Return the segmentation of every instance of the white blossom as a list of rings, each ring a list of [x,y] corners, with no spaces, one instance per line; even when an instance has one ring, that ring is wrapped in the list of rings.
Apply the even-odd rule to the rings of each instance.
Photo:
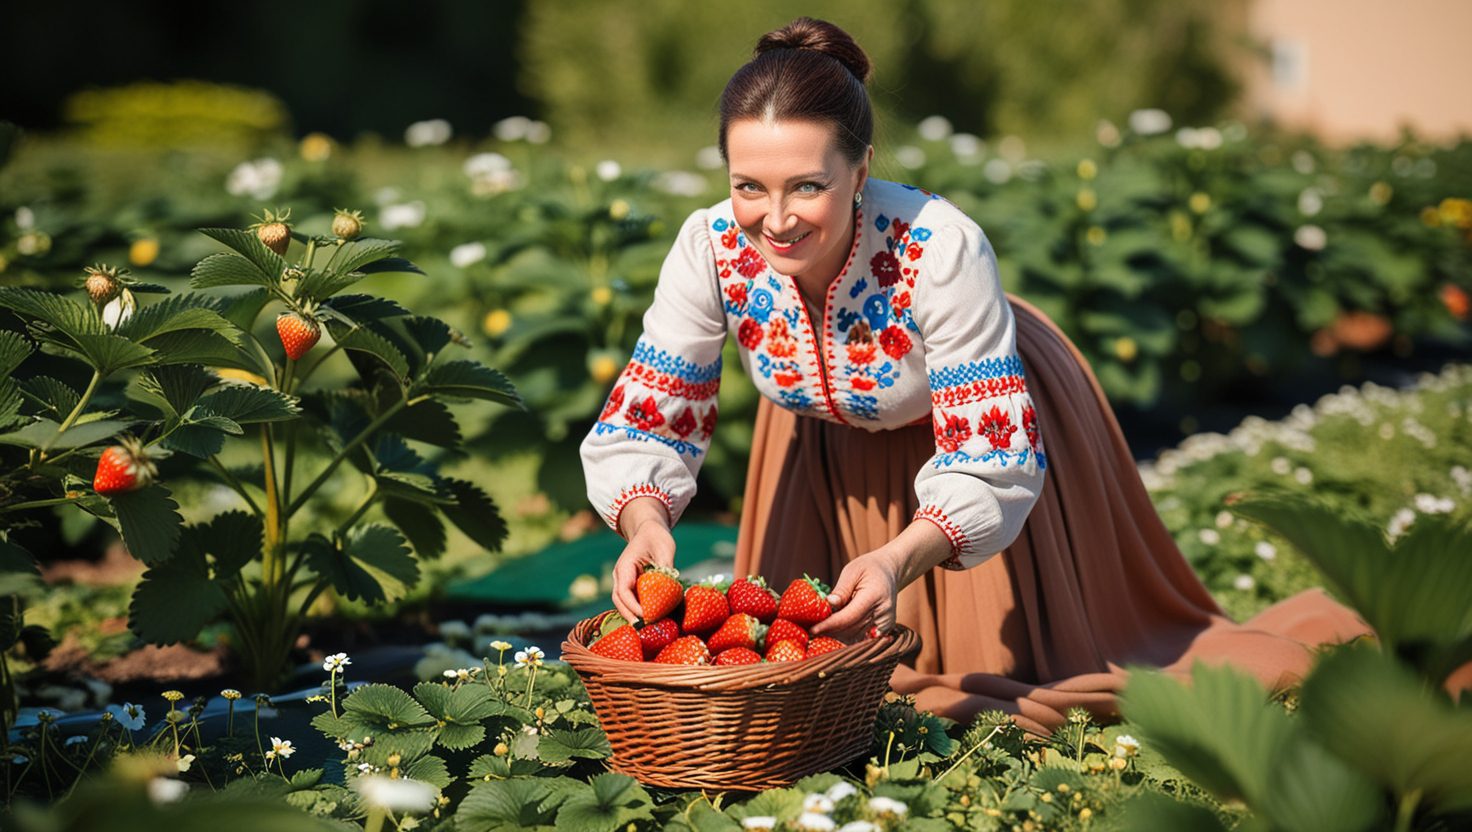
[[[1215,525],[1221,529],[1225,529],[1231,526],[1235,520],[1230,511],[1222,510],[1215,516]]]
[[[906,816],[909,807],[904,803],[894,799],[885,797],[873,797],[868,802],[868,807],[871,812],[882,815]]]
[[[381,210],[379,220],[380,225],[386,232],[402,228],[415,228],[422,224],[426,216],[426,204],[420,200],[411,202],[384,206]]]
[[[1327,242],[1327,235],[1323,228],[1310,224],[1301,226],[1295,231],[1294,241],[1299,247],[1309,251],[1318,251],[1323,249]]]
[[[1287,458],[1279,456],[1274,458],[1270,463],[1270,468],[1272,472],[1281,476],[1285,476],[1291,473],[1292,467],[1290,462]]]
[[[595,166],[595,173],[600,180],[607,182],[611,182],[620,178],[622,174],[622,167],[618,161],[610,159],[606,159],[598,162]]]
[[[794,823],[796,829],[803,830],[809,830],[813,832],[831,832],[836,829],[836,823],[826,815],[812,812],[803,812]]]
[[[405,143],[411,147],[418,147],[437,146],[446,143],[453,135],[452,125],[445,119],[432,119],[415,122],[409,125],[405,132]]]
[[[485,245],[479,241],[462,244],[454,247],[449,254],[449,259],[452,265],[458,268],[466,268],[485,259],[488,253]],[[442,636],[444,631],[442,626],[441,632]]]
[[[35,225],[35,218],[33,210],[26,206],[20,206],[15,212],[14,217],[14,221],[19,230],[27,230],[32,229]]]
[[[956,133],[950,137],[949,146],[954,156],[959,160],[972,163],[985,152],[985,144],[978,136],[968,133]]]
[[[325,671],[334,672],[339,670],[351,664],[351,660],[346,653],[339,652],[326,657],[322,666]]]
[[[778,820],[772,816],[751,816],[743,819],[742,824],[743,828],[747,830],[770,830],[775,829]]]
[[[837,832],[879,832],[879,827],[870,821],[860,820],[856,820],[845,824],[838,828]]]
[[[508,142],[525,140],[527,135],[531,120],[524,116],[511,116],[497,122],[493,127],[493,133],[498,140]]]
[[[543,665],[543,660],[545,655],[542,650],[535,646],[529,646],[524,650],[516,652],[514,656],[515,664],[519,668],[539,667]]]
[[[131,291],[125,288],[114,298],[105,305],[101,313],[105,325],[111,330],[116,330],[125,324],[133,317],[137,307],[136,299]]]
[[[1294,478],[1297,483],[1306,486],[1312,483],[1313,479],[1313,474],[1311,470],[1305,467],[1299,467],[1294,472]]]
[[[545,144],[550,140],[551,134],[550,126],[541,121],[533,120],[528,123],[525,135],[525,139],[528,143],[535,144]]]
[[[1413,501],[1416,511],[1422,514],[1443,514],[1452,512],[1455,508],[1455,503],[1449,498],[1439,498],[1431,494],[1421,493],[1415,496]]]
[[[1115,757],[1133,757],[1139,753],[1141,746],[1140,742],[1130,735],[1121,735],[1116,738],[1113,752]]]
[[[1238,574],[1233,581],[1233,587],[1240,591],[1247,591],[1251,590],[1256,586],[1255,581],[1250,575],[1244,574]]]
[[[1410,508],[1402,508],[1394,514],[1387,528],[1387,535],[1392,541],[1404,534],[1415,521],[1417,512]]]
[[[1214,529],[1199,529],[1198,536],[1199,540],[1204,544],[1213,546],[1219,544],[1221,539],[1220,533]]]
[[[825,794],[817,793],[807,794],[803,806],[805,812],[812,812],[824,814],[830,814],[834,809],[835,802]]]
[[[227,192],[233,196],[246,196],[256,200],[268,200],[277,193],[284,175],[284,168],[280,162],[273,158],[262,158],[240,163],[228,174],[225,185]]]
[[[1298,211],[1306,217],[1312,217],[1320,213],[1323,206],[1322,192],[1315,188],[1305,188],[1299,195],[1297,201]]]
[[[1271,561],[1276,558],[1277,553],[1277,549],[1271,542],[1265,541],[1258,541],[1254,547],[1254,552],[1256,556],[1265,561]]]
[[[1145,136],[1157,135],[1167,132],[1172,127],[1172,119],[1166,112],[1160,109],[1151,108],[1135,110],[1128,116],[1128,123],[1131,130],[1140,135]]]
[[[130,731],[135,731],[143,728],[146,720],[143,706],[125,702],[122,706],[114,705],[108,705],[105,710],[112,715],[119,724]]]
[[[953,126],[949,120],[940,115],[932,115],[922,120],[918,126],[918,133],[923,140],[936,142],[945,140],[953,134]]]
[[[272,747],[270,750],[265,753],[265,758],[269,761],[279,758],[284,759],[288,758],[294,754],[296,750],[290,741],[274,736],[270,738]]]
[[[146,784],[147,794],[151,802],[158,806],[177,802],[183,799],[189,790],[188,784],[175,778],[154,777]]]
[[[430,812],[438,802],[438,789],[431,784],[407,778],[391,778],[375,774],[370,774],[353,779],[352,786],[362,797],[364,801],[372,806],[394,813],[402,812],[420,814]]]
[[[825,793],[828,798],[836,804],[837,803],[857,793],[856,787],[847,781],[840,781],[829,788]]]
[[[1004,184],[1012,178],[1012,165],[1004,159],[998,158],[992,158],[983,166],[983,175],[994,184]]]

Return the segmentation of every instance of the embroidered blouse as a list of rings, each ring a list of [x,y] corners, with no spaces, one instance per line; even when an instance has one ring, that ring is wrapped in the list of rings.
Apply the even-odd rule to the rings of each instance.
[[[581,450],[590,501],[616,531],[623,507],[639,495],[659,498],[676,522],[695,493],[695,479],[716,425],[722,349],[728,333],[735,336],[741,361],[761,395],[798,414],[872,431],[889,430],[927,420],[934,429],[936,451],[915,477],[919,517],[938,525],[953,545],[946,568],[972,568],[1011,545],[1041,491],[1047,459],[1015,344],[1014,318],[1000,286],[994,251],[980,228],[950,202],[916,187],[868,179],[847,264],[828,287],[821,320],[810,315],[794,278],[775,272],[735,224],[730,199],[687,218],[663,266],[641,337]]]

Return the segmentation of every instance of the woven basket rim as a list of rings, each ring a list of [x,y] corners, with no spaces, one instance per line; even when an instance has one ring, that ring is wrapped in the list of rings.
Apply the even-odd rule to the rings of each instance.
[[[572,628],[562,645],[562,659],[581,674],[596,677],[605,684],[629,683],[675,689],[715,691],[736,691],[791,684],[828,677],[837,674],[864,670],[874,665],[901,660],[918,651],[918,636],[908,628],[898,624],[890,633],[875,639],[867,639],[810,659],[798,661],[716,667],[669,665],[611,659],[592,652],[585,643],[608,615],[616,614],[614,610],[607,610],[580,622]]]

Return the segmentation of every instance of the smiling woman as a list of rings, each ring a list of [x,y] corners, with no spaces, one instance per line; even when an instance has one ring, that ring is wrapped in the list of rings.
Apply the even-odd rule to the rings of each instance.
[[[1354,637],[1366,629],[1350,612],[1317,593],[1292,598],[1241,627],[1224,616],[1192,572],[1152,507],[1117,424],[1087,364],[1061,332],[1031,306],[1002,292],[992,245],[974,220],[925,189],[870,178],[872,117],[864,85],[870,66],[862,50],[836,25],[803,18],[762,38],[751,61],[735,73],[722,97],[720,146],[730,169],[730,198],[688,217],[664,266],[642,336],[582,449],[590,500],[629,542],[614,569],[614,603],[630,621],[642,614],[634,587],[643,565],[674,563],[672,527],[688,504],[715,426],[723,344],[733,334],[743,366],[761,393],[737,550],[736,575],[759,574],[781,587],[805,573],[836,582],[828,599],[836,612],[811,632],[848,639],[903,623],[922,637],[921,653],[891,679],[896,690],[917,694],[917,705],[961,720],[1000,707],[1031,731],[1054,729],[1074,705],[1112,716],[1126,664],[1146,663],[1184,670],[1198,658],[1232,660],[1276,685],[1308,669],[1308,644]]]

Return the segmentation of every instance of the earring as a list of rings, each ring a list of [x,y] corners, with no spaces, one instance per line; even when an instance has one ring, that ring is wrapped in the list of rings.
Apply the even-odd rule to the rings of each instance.
[[[862,193],[856,193],[854,199],[854,205],[856,209],[862,206],[863,198]]]

